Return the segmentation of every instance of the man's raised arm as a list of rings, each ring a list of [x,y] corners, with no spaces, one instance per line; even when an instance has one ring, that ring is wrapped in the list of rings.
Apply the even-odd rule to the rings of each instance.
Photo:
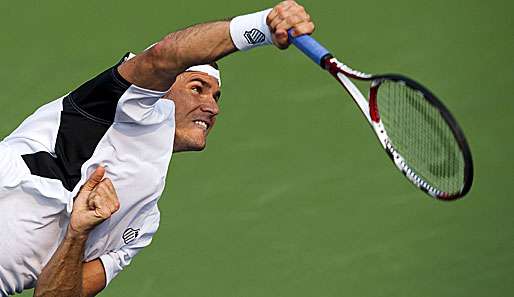
[[[212,63],[238,50],[246,50],[253,47],[272,43],[280,49],[285,49],[289,45],[287,30],[293,28],[293,35],[311,34],[314,30],[314,25],[303,7],[291,0],[280,3],[272,9],[248,15],[237,17],[230,21],[218,21],[196,25],[169,34],[149,49],[120,65],[118,69],[120,73],[127,81],[144,88],[166,92],[173,83],[176,76],[192,66]]]

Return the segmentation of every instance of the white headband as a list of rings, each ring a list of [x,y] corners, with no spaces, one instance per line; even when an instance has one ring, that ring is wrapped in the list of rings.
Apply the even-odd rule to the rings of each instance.
[[[218,81],[219,86],[221,87],[221,82],[220,71],[216,69],[210,65],[196,65],[186,69],[186,73],[188,71],[194,71],[201,72],[205,73],[214,78]]]

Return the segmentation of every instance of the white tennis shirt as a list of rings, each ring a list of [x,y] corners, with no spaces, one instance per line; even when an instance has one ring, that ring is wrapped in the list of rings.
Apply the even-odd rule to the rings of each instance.
[[[172,155],[174,135],[174,104],[172,100],[161,99],[164,93],[140,88],[125,81],[117,71],[118,64],[66,95],[41,107],[0,143],[0,222],[2,238],[0,242],[0,295],[2,296],[34,287],[42,268],[46,265],[64,237],[73,205],[73,200],[81,186],[100,163],[106,164],[106,176],[111,179],[117,191],[121,207],[113,216],[99,225],[90,233],[85,250],[85,261],[100,258],[105,270],[108,283],[122,270],[141,249],[149,244],[158,227],[160,215],[157,202],[163,191],[169,163]]]

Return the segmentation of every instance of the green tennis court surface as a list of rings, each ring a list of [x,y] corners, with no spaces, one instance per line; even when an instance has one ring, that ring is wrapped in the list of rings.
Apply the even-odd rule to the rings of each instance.
[[[348,65],[367,72],[399,72],[418,79],[440,96],[462,125],[472,148],[476,170],[475,185],[466,199],[451,203],[436,202],[417,190],[397,172],[382,150],[349,96],[329,77],[294,49],[282,52],[272,48],[239,53],[221,62],[223,81],[222,111],[205,152],[174,155],[165,192],[161,200],[161,225],[152,245],[137,256],[130,267],[120,274],[101,296],[263,297],[366,296],[503,297],[514,291],[514,199],[509,189],[513,181],[512,90],[514,83],[514,2],[505,0],[471,1],[312,1],[302,1],[318,24],[315,36]],[[273,5],[273,1],[117,1],[26,1],[0,1],[1,55],[0,136],[4,137],[37,107],[65,93],[117,61],[128,50],[139,51],[168,32],[195,23],[232,16]]]

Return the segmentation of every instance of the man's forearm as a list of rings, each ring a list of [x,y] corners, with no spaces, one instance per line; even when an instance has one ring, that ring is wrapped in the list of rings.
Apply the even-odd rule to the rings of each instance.
[[[191,66],[202,64],[208,64],[217,60],[237,50],[232,41],[230,35],[230,21],[216,21],[212,22],[196,25],[169,34],[151,48],[120,66],[119,70],[123,77],[132,83],[145,88],[157,90],[167,90],[174,81],[176,76]]]
[[[163,68],[169,71],[179,73],[191,66],[201,64],[208,64],[218,60],[231,53],[237,50],[232,41],[230,35],[230,21],[217,21],[213,22],[195,25],[179,31],[171,33],[164,38],[161,42],[157,43],[154,49],[160,56],[164,57],[164,63]]]
[[[74,200],[73,208],[65,237],[39,276],[33,296],[54,297],[70,297],[93,296],[102,290],[106,284],[105,271],[99,259],[83,264],[85,246],[89,232],[119,209],[119,201],[110,178],[104,178],[105,170],[104,166],[98,166],[81,188]]]
[[[54,296],[64,297],[71,296],[75,297],[82,296],[82,271],[84,250],[88,235],[75,232],[69,226],[66,235],[64,239],[48,263],[43,269],[38,279],[34,294],[34,296],[41,296],[45,297]]]

